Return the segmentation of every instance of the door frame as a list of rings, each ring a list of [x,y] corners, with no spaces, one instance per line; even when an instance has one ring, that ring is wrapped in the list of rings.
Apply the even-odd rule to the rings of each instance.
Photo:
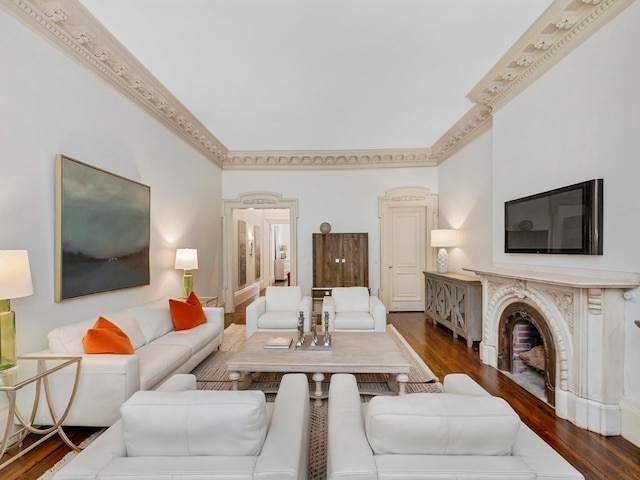
[[[391,250],[391,209],[425,207],[425,256],[426,264],[423,270],[434,270],[436,263],[436,257],[434,249],[430,247],[430,233],[438,224],[438,196],[426,188],[416,187],[405,187],[390,190],[386,192],[384,197],[379,197],[379,210],[381,242],[380,283],[378,296],[388,309],[392,296],[392,288],[391,273],[389,267],[394,254]]]
[[[233,247],[234,243],[232,222],[234,209],[289,209],[290,249],[289,253],[291,276],[291,285],[297,284],[297,232],[298,210],[298,199],[284,199],[281,194],[275,192],[261,191],[242,193],[235,199],[223,199],[223,214],[222,218],[223,242],[223,275],[222,296],[225,302],[225,310],[230,313],[235,311],[234,300],[233,269]]]

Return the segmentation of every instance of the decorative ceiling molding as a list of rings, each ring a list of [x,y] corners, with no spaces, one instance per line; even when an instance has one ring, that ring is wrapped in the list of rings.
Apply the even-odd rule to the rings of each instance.
[[[114,88],[135,104],[154,117],[180,137],[221,167],[227,154],[227,148],[176,98],[101,24],[76,0],[0,0],[0,5],[28,26]]]
[[[467,96],[472,101],[489,107],[494,113],[539,78],[547,71],[633,2],[633,0],[556,0],[545,11],[471,91]]]
[[[284,169],[288,170],[297,169],[358,169],[362,168],[411,167],[433,166],[437,165],[430,158],[430,149],[426,148],[416,149],[363,150],[321,151],[229,151],[223,168],[231,170],[256,169],[266,169],[275,170]]]
[[[156,119],[223,169],[344,169],[436,166],[491,127],[492,114],[512,99],[634,1],[632,0],[555,0],[473,89],[467,96],[475,105],[431,147],[410,149],[322,151],[230,151],[121,44],[115,37],[90,14],[78,0],[0,0],[0,6],[92,72]]]

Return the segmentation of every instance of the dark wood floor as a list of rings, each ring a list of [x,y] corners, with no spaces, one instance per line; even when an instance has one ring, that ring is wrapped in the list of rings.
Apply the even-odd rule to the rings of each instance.
[[[552,408],[494,369],[481,363],[478,353],[478,346],[469,349],[463,339],[454,339],[449,331],[440,326],[434,326],[426,321],[423,313],[391,313],[388,318],[437,376],[442,380],[447,373],[467,373],[492,394],[505,398],[527,424],[590,480],[640,480],[640,449],[621,437],[605,437],[577,428],[569,422],[556,417]],[[25,456],[15,461],[0,472],[0,479],[18,479],[29,480],[36,479],[68,452],[69,448],[55,436]],[[79,443],[96,429],[88,428],[67,428],[67,432],[73,441]],[[240,306],[234,314],[226,314],[225,323],[245,323],[244,309]]]

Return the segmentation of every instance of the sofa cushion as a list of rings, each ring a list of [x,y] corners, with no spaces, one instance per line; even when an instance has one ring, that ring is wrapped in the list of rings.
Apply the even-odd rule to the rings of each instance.
[[[130,339],[134,349],[137,349],[146,344],[146,339],[138,324],[133,317],[132,313],[127,309],[121,309],[103,314],[102,316],[106,318],[111,322],[119,327]]]
[[[298,314],[294,311],[269,311],[259,316],[257,322],[258,329],[285,329],[296,330],[298,323]]]
[[[48,332],[47,337],[50,349],[52,353],[60,355],[82,355],[85,353],[82,339],[94,324],[98,318],[94,317],[86,320],[56,328]]]
[[[128,309],[139,326],[145,338],[147,343],[166,334],[174,329],[171,313],[168,303],[169,298],[166,297],[138,306]]]
[[[365,330],[369,331],[374,330],[375,326],[374,318],[367,312],[355,311],[351,311],[349,312],[345,312],[337,313],[335,317],[334,324],[335,330]]]
[[[331,295],[334,301],[336,312],[345,312],[350,311],[369,312],[370,308],[369,303],[369,290],[365,287],[338,287],[332,289]]]
[[[160,344],[152,342],[135,351],[139,359],[139,377],[140,383],[139,388],[142,390],[152,389],[180,367],[192,357],[192,351],[189,346],[176,344]]]
[[[134,354],[134,349],[128,336],[117,326],[101,316],[97,321],[92,328],[88,330],[82,341],[85,352],[89,354]]]
[[[183,330],[187,330],[206,322],[206,317],[202,308],[201,303],[193,291],[185,301],[169,299],[169,305],[174,326],[175,331]]]
[[[480,397],[442,393],[418,393],[394,397],[385,397],[379,396],[372,399],[367,408],[365,416],[365,425],[368,441],[375,454],[459,455],[509,455],[518,433],[520,419],[507,402],[500,398],[490,396]]]
[[[122,405],[121,410],[126,450],[129,457],[144,456],[212,456],[227,455],[232,456],[259,455],[267,432],[268,419],[264,393],[260,391],[219,391],[197,390],[178,392],[138,391]]]
[[[172,331],[152,341],[154,345],[170,344],[181,345],[185,345],[191,348],[192,354],[196,353],[204,348],[214,340],[220,334],[221,326],[217,323],[205,323],[188,330]]]
[[[266,303],[266,311],[270,312],[279,311],[298,311],[302,297],[302,292],[300,286],[293,286],[291,287],[267,287],[265,295]]]

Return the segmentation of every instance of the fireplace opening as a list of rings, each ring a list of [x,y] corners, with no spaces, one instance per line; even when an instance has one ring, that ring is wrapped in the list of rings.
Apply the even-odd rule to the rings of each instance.
[[[500,320],[499,331],[499,339],[500,351],[498,357],[498,368],[523,387],[551,405],[555,406],[555,351],[551,332],[537,310],[527,304],[518,302],[511,305],[504,311]]]

